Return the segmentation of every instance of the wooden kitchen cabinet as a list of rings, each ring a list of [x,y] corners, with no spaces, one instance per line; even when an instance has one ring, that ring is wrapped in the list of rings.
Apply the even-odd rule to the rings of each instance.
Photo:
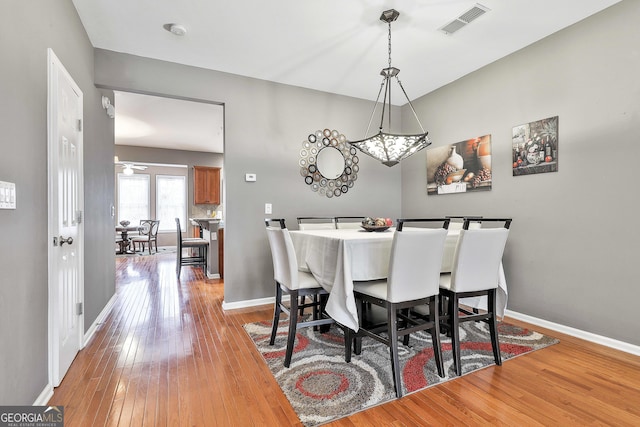
[[[220,205],[220,168],[199,166],[194,166],[194,204],[211,204]]]

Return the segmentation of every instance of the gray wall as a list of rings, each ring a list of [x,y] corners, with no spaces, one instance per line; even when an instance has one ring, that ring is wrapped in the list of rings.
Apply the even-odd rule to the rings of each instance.
[[[0,28],[0,47],[3,57],[0,73],[0,126],[1,132],[0,180],[14,182],[17,187],[17,210],[0,210],[0,233],[3,243],[0,247],[0,352],[0,405],[32,404],[48,383],[48,327],[47,252],[49,240],[47,226],[47,49],[51,47],[84,93],[85,250],[85,327],[89,327],[114,293],[115,285],[113,234],[110,206],[113,202],[113,123],[101,107],[101,93],[93,85],[93,49],[71,2],[67,0],[31,2],[16,0],[5,0],[0,3],[0,14],[6,21]]]
[[[354,187],[344,196],[331,199],[323,198],[309,190],[300,175],[298,163],[301,143],[310,132],[327,127],[338,130],[351,138],[360,139],[368,121],[372,106],[370,102],[192,67],[96,49],[96,84],[107,88],[181,97],[225,103],[225,135],[224,178],[226,198],[225,215],[225,302],[229,303],[274,296],[272,265],[263,223],[265,203],[273,203],[273,217],[285,217],[291,228],[295,228],[295,217],[314,215],[361,215],[399,217],[401,168],[389,168],[361,155],[361,171]],[[245,173],[257,173],[257,182],[244,182]]]
[[[274,203],[274,216],[283,216],[292,224],[297,215],[368,215],[398,217],[401,209],[406,216],[456,213],[513,216],[514,223],[505,261],[510,290],[510,309],[640,345],[636,317],[626,301],[637,301],[640,295],[633,269],[639,232],[631,217],[638,204],[633,161],[638,154],[637,136],[640,132],[639,33],[634,17],[640,16],[640,3],[628,0],[429,95],[416,102],[416,108],[437,144],[447,144],[490,132],[493,137],[493,191],[476,194],[426,197],[425,151],[391,169],[363,156],[360,179],[346,197],[326,201],[307,189],[297,170],[299,144],[308,132],[323,127],[335,128],[353,138],[359,138],[371,111],[369,102],[101,50],[93,51],[70,0],[31,2],[8,0],[0,2],[0,15],[8,17],[0,28],[0,48],[6,59],[0,69],[0,125],[3,132],[0,180],[17,183],[18,210],[0,210],[0,234],[5,244],[0,247],[0,405],[32,403],[47,384],[47,259],[46,47],[52,48],[84,92],[85,194],[85,327],[89,327],[113,295],[115,278],[111,206],[114,202],[113,124],[101,107],[100,96],[121,89],[222,102],[226,104],[225,143],[226,224],[225,301],[231,302],[273,295],[270,260],[262,223],[264,202]],[[554,115],[560,115],[560,165],[557,173],[512,178],[510,167],[510,132],[512,126]],[[257,173],[258,182],[244,183],[244,173]],[[405,115],[406,130],[411,132],[409,116]],[[107,88],[100,91],[93,86],[94,81]]]
[[[154,166],[141,173],[151,173],[151,185],[152,189],[151,200],[155,200],[155,174],[187,175],[187,217],[205,217],[207,209],[215,210],[219,205],[194,205],[193,178],[193,166],[223,167],[223,155],[219,153],[213,153],[166,149],[131,146],[115,145],[115,152],[121,161],[127,161],[149,163],[164,164],[187,165],[186,169],[159,168]],[[163,232],[158,235],[158,246],[176,245],[176,234]],[[192,230],[189,224],[184,224],[189,236],[193,236]],[[152,203],[151,210],[152,218],[155,214],[155,204]],[[116,174],[121,170],[117,165]]]
[[[635,160],[640,156],[638,137],[640,131],[640,28],[635,21],[640,13],[640,1],[622,2],[596,15],[432,93],[414,103],[437,146],[444,145],[487,134],[492,134],[493,189],[489,192],[434,196],[426,196],[426,151],[402,163],[402,215],[474,214],[488,216],[509,216],[514,219],[505,257],[505,267],[509,288],[509,309],[554,322],[639,345],[638,316],[628,302],[640,300],[640,289],[635,267],[640,232],[632,216],[638,209]],[[559,172],[513,177],[511,167],[511,131],[513,126],[559,115]]]

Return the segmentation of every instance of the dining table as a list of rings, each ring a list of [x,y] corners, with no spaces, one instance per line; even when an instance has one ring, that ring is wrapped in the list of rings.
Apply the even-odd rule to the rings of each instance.
[[[130,242],[128,234],[131,231],[139,231],[140,226],[128,225],[127,226],[117,225],[115,228],[117,232],[121,233],[121,238],[122,240],[118,242],[119,246],[119,249],[116,253],[118,254],[133,253],[135,252],[127,249],[129,246]]]
[[[289,231],[295,249],[299,270],[311,273],[319,283],[329,294],[325,310],[334,320],[357,332],[359,328],[357,311],[353,287],[355,281],[367,281],[387,278],[391,249],[395,227],[381,232],[369,232],[363,229],[334,229]],[[445,242],[441,272],[446,273],[451,272],[455,250],[460,232],[460,229],[450,229]],[[499,273],[497,300],[497,316],[503,317],[507,302],[507,286],[503,267],[501,262]],[[486,297],[474,297],[461,300],[463,304],[473,308],[487,309]],[[411,232],[412,227],[404,227],[402,232]]]

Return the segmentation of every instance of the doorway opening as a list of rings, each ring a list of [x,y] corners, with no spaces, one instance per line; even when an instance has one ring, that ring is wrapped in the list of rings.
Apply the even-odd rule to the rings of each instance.
[[[120,221],[132,219],[122,217],[121,195],[118,189],[122,187],[121,182],[133,181],[149,190],[140,198],[140,215],[149,217],[132,220],[137,224],[140,219],[160,219],[158,246],[176,246],[175,218],[180,218],[180,223],[185,237],[198,237],[200,232],[188,219],[193,218],[214,218],[220,220],[223,230],[225,213],[224,146],[224,105],[204,100],[169,97],[164,95],[114,91],[115,144],[114,175],[116,180],[115,186],[114,226],[118,227]],[[220,183],[218,203],[198,203],[194,198],[194,169],[197,165],[220,169]],[[181,176],[184,183],[184,193],[177,192],[174,200],[167,194],[162,195],[160,188],[180,187]],[[223,254],[223,246],[215,252]],[[174,209],[184,209],[179,214]]]

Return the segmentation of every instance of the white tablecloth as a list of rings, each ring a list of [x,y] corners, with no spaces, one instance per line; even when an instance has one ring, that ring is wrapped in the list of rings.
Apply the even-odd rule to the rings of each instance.
[[[353,282],[387,278],[394,229],[392,228],[385,232],[367,232],[363,230],[351,229],[290,231],[295,250],[299,268],[311,272],[321,285],[329,294],[326,309],[327,313],[338,322],[356,331],[358,327],[357,311],[353,291]],[[445,255],[448,259],[443,260],[443,272],[450,272],[453,255],[459,232],[458,230],[451,230],[445,243]],[[507,293],[504,272],[501,265],[497,300],[498,314],[502,318],[506,307]],[[486,308],[486,297],[465,299],[462,303],[479,308]]]

